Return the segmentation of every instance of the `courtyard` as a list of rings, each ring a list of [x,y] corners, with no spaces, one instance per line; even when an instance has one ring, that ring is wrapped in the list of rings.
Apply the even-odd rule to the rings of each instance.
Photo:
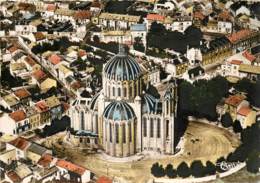
[[[118,162],[104,161],[100,153],[96,154],[90,154],[79,148],[74,148],[63,142],[66,133],[60,133],[56,135],[46,138],[46,140],[42,142],[45,146],[54,148],[59,157],[66,157],[73,162],[89,169],[98,176],[105,175],[111,177],[122,177],[126,182],[141,183],[147,182],[152,176],[150,173],[150,169],[153,163],[158,162],[165,166],[170,162],[175,168],[183,161],[190,163],[194,160],[201,160],[204,164],[207,160],[214,162],[221,156],[225,156],[234,150],[240,143],[237,136],[225,129],[209,124],[194,121],[190,122],[184,137],[184,142],[182,151],[173,156],[164,156],[153,154],[155,155],[145,156],[143,160],[128,162],[129,163]]]

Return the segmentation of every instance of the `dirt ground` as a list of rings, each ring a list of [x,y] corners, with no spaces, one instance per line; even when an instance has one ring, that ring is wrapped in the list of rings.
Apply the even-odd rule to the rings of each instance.
[[[147,157],[143,160],[124,163],[103,161],[98,154],[89,154],[83,153],[81,149],[70,147],[62,142],[65,135],[66,134],[62,133],[48,138],[42,143],[48,147],[53,147],[61,157],[66,157],[73,162],[82,166],[86,167],[98,176],[105,175],[111,177],[121,177],[130,183],[144,183],[148,181],[152,176],[150,173],[150,169],[153,163],[158,162],[165,166],[169,163],[173,164],[174,167],[177,167],[180,162],[185,161],[190,163],[194,160],[202,160],[204,163],[209,160],[213,162],[217,160],[220,156],[225,156],[235,149],[240,143],[238,139],[235,135],[224,129],[208,124],[197,122],[190,122],[190,123],[184,136],[185,141],[184,144],[184,148],[183,152],[174,156],[169,156],[161,157],[157,159],[153,156],[152,158]]]

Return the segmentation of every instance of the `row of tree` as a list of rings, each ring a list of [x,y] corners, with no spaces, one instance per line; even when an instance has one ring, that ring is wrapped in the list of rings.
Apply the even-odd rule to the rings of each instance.
[[[216,174],[216,172],[223,172],[223,171],[220,167],[213,164],[212,162],[208,161],[206,163],[204,167],[203,163],[199,160],[196,160],[192,162],[190,166],[185,162],[180,163],[176,169],[175,170],[172,164],[168,164],[165,168],[157,162],[152,165],[151,170],[152,175],[156,177],[162,177],[166,176],[170,178],[174,178],[179,177],[186,178],[190,176],[197,177],[201,177],[208,176]],[[223,157],[219,159],[218,158],[217,162],[220,163],[225,159]]]
[[[199,80],[195,82],[192,85],[190,82],[186,81],[182,81],[179,86],[179,112],[184,115],[190,115],[198,117],[204,117],[212,121],[213,121],[217,120],[218,116],[217,112],[216,111],[216,107],[220,100],[228,94],[229,86],[229,84],[225,77],[218,76],[210,80]]]

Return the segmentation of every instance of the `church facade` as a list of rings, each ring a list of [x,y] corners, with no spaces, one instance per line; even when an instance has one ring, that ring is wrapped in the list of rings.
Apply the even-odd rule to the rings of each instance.
[[[174,133],[177,101],[177,86],[175,81],[167,82],[165,89],[155,94],[148,89],[150,85],[145,78],[145,75],[136,60],[127,54],[122,45],[118,54],[111,58],[103,67],[102,80],[103,89],[98,93],[89,101],[81,102],[82,99],[77,99],[72,106],[70,110],[71,124],[72,128],[77,131],[86,131],[86,134],[94,134],[97,138],[97,143],[108,155],[116,157],[127,157],[143,151],[154,151],[166,154],[173,154],[175,147],[174,141],[175,137]]]

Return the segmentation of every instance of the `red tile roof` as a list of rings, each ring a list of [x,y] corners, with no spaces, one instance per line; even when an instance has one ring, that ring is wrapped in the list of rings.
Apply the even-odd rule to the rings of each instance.
[[[48,167],[53,160],[54,159],[52,155],[48,154],[44,154],[40,159],[38,162],[38,164],[44,167]]]
[[[238,112],[238,114],[243,115],[241,116],[246,116],[252,111],[251,108],[247,107],[241,107]]]
[[[34,66],[36,63],[36,62],[32,57],[28,56],[25,58],[25,60],[30,66]]]
[[[72,88],[75,90],[80,88],[81,86],[80,82],[79,81],[75,81],[77,82],[73,82],[71,85],[71,89]]]
[[[256,57],[247,51],[243,52],[242,54],[245,58],[251,62],[253,62],[256,58]]]
[[[10,50],[8,51],[12,53],[16,51],[17,50],[19,49],[15,46],[13,46],[11,47],[7,50]]]
[[[36,41],[39,41],[44,39],[47,37],[41,32],[37,32],[34,34]]]
[[[47,11],[53,11],[53,13],[56,9],[56,5],[52,4],[48,4],[47,7]]]
[[[225,101],[226,104],[231,105],[236,107],[246,98],[244,96],[240,95],[231,95],[233,96],[229,96]]]
[[[248,36],[249,38],[252,33],[253,32],[249,29],[244,29],[242,30],[241,30],[237,32],[231,34],[227,36],[227,37],[231,43],[235,43],[239,41],[247,38]]]
[[[23,99],[31,96],[30,92],[24,88],[20,89],[19,89],[14,92],[14,93],[19,99]]]
[[[49,110],[49,108],[47,104],[44,100],[40,101],[35,104],[35,106],[40,112],[45,112]]]
[[[83,175],[85,173],[86,169],[78,165],[77,165],[65,160],[58,160],[56,164],[57,166],[65,169],[75,173],[79,175]]]
[[[99,177],[96,183],[112,183],[112,180],[107,177],[103,176],[102,176],[100,177]]]
[[[61,62],[61,57],[55,54],[51,55],[48,59],[53,65],[56,65]]]
[[[36,70],[38,71],[33,72],[32,76],[38,81],[39,81],[45,78],[46,77],[48,76],[41,70]]]
[[[157,14],[148,14],[146,18],[147,20],[158,21],[164,21],[165,20],[165,16],[164,16]]]
[[[26,119],[26,115],[24,111],[22,110],[17,110],[19,111],[15,111],[9,114],[10,117],[16,122],[22,121],[22,120]]]
[[[78,54],[81,58],[82,57],[88,54],[86,52],[85,50],[79,50]]]
[[[231,21],[232,17],[230,13],[226,10],[222,11],[218,16],[219,20],[227,21]]]
[[[201,12],[200,11],[196,11],[196,13],[195,11],[193,16],[195,16],[193,17],[199,19],[200,20],[204,20],[205,19],[205,15]]]
[[[26,139],[22,137],[19,137],[9,142],[9,144],[10,144],[17,148],[21,150],[25,150],[30,144],[30,142]]]
[[[233,60],[229,63],[236,65],[239,65],[243,63],[242,61],[238,60]]]
[[[75,19],[79,19],[83,20],[86,19],[90,19],[91,17],[91,12],[86,10],[80,10],[76,12],[75,11],[74,17]]]
[[[8,173],[6,174],[10,180],[14,183],[20,183],[22,180],[17,173],[13,171],[8,171],[10,172],[6,172]]]

